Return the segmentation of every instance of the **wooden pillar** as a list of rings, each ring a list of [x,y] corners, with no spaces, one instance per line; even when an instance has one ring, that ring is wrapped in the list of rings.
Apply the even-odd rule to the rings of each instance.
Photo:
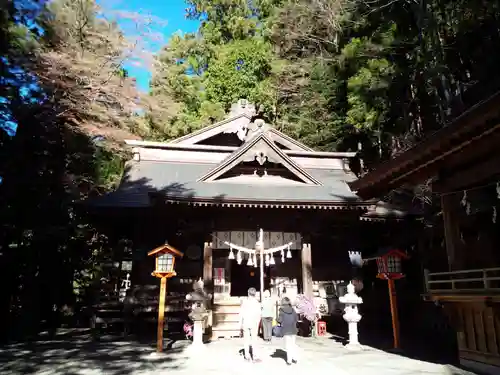
[[[157,334],[157,352],[163,352],[163,345],[164,323],[164,317],[166,297],[167,285],[167,277],[162,277],[161,279],[159,297],[158,319]]]
[[[203,279],[205,287],[212,291],[213,281],[213,263],[212,242],[204,242],[203,265]]]
[[[214,294],[213,281],[213,257],[212,242],[204,242],[203,265],[203,278],[205,290],[209,293]],[[210,333],[211,328],[213,324],[213,319],[211,306],[210,309],[207,321],[207,327]]]
[[[304,243],[302,247],[301,255],[302,275],[302,281],[303,293],[306,297],[313,298],[313,288],[312,269],[312,265],[311,244]]]
[[[389,279],[388,284],[390,304],[393,332],[393,347],[397,350],[400,346],[399,320],[398,309],[395,282],[393,279]]]
[[[447,254],[449,270],[459,270],[463,268],[463,255],[464,248],[462,245],[460,238],[460,230],[457,209],[459,208],[459,204],[456,194],[441,195],[441,205],[443,216],[445,242]]]

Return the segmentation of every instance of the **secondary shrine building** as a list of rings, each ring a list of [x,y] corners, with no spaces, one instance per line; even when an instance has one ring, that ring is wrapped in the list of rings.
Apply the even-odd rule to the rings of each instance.
[[[330,299],[339,294],[336,289],[342,280],[348,280],[351,275],[348,251],[360,249],[369,238],[367,225],[359,218],[376,216],[373,201],[363,201],[350,190],[348,183],[357,179],[348,166],[355,153],[317,152],[273,128],[260,119],[256,119],[254,106],[241,99],[232,109],[228,119],[169,142],[126,141],[133,151],[133,159],[127,162],[125,173],[118,190],[93,201],[93,209],[99,210],[103,224],[120,228],[120,236],[127,235],[120,260],[108,264],[126,264],[125,272],[130,274],[131,290],[136,302],[145,304],[143,296],[147,285],[153,287],[158,283],[151,275],[153,260],[146,257],[148,251],[166,242],[185,253],[183,259],[176,263],[177,277],[169,281],[167,311],[181,310],[185,294],[190,291],[193,279],[203,278],[206,286],[214,291],[214,305],[219,317],[212,322],[214,330],[239,331],[232,319],[238,308],[240,296],[245,296],[250,286],[259,290],[260,282],[276,296],[303,293],[316,299],[322,310],[333,309]],[[267,262],[261,279],[260,270],[243,254],[241,263],[231,257],[228,243],[254,249],[260,228],[264,234],[264,248],[268,248],[290,243],[290,251],[278,252]],[[120,289],[122,282],[116,281],[115,290]]]

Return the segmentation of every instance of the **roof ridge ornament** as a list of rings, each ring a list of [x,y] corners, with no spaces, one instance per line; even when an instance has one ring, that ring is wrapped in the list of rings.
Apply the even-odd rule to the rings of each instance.
[[[282,151],[271,138],[267,136],[265,131],[255,134],[251,139],[225,159],[216,167],[197,180],[200,182],[211,182],[216,180],[237,165],[243,162],[250,162],[257,161],[261,166],[267,162],[277,163],[282,165],[302,181],[306,184],[315,185],[322,185],[322,183],[311,175]]]
[[[247,99],[239,99],[237,102],[232,104],[228,118],[231,118],[240,115],[244,114],[251,117],[255,116],[256,112],[256,109],[254,104],[253,103],[249,103]]]
[[[262,133],[264,133],[267,135],[272,127],[267,123],[266,123],[264,119],[258,118],[254,120],[254,121],[247,125],[245,125],[244,129],[246,132],[245,138],[242,140],[245,142],[249,142],[255,138]],[[275,141],[270,138],[273,142]]]

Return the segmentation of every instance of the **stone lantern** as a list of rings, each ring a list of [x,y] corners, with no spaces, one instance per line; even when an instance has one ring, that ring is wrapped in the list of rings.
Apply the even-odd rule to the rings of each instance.
[[[208,316],[207,306],[207,302],[210,301],[212,296],[204,291],[204,284],[201,279],[193,284],[193,291],[186,296],[186,301],[192,302],[191,311],[189,315],[193,322],[193,347],[201,347],[203,344],[203,339],[204,323]]]
[[[353,276],[347,287],[347,293],[343,296],[339,298],[339,301],[345,305],[343,318],[348,324],[349,341],[346,347],[353,350],[360,350],[361,348],[358,337],[358,324],[361,319],[357,306],[363,303],[362,298],[357,295],[356,292],[362,289],[362,282],[358,277],[359,271],[363,264],[361,252],[355,251],[350,251],[348,252],[350,263],[351,261]],[[354,282],[356,286],[355,288]]]
[[[356,295],[354,286],[351,281],[347,287],[347,293],[343,296],[339,298],[339,301],[345,305],[343,319],[348,323],[348,327],[349,341],[346,347],[353,350],[357,350],[362,349],[358,339],[358,330],[357,326],[360,320],[361,320],[361,316],[358,311],[358,305],[363,303],[362,298]]]

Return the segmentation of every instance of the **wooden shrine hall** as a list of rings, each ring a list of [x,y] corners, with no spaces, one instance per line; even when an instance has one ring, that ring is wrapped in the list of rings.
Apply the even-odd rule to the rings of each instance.
[[[326,301],[327,297],[338,295],[337,287],[352,276],[347,251],[359,248],[370,236],[359,236],[362,225],[367,225],[361,218],[369,220],[380,212],[373,201],[363,201],[347,185],[357,179],[348,166],[355,153],[316,152],[279,131],[255,116],[255,107],[242,99],[233,106],[227,119],[170,142],[126,141],[133,151],[133,159],[126,163],[126,170],[118,190],[92,201],[92,209],[101,213],[103,224],[116,227],[127,234],[133,245],[125,247],[125,257],[134,265],[129,267],[132,287],[154,283],[151,277],[152,261],[144,256],[147,251],[166,241],[186,254],[176,266],[178,277],[172,279],[167,300],[171,310],[176,298],[179,305],[193,282],[202,276],[206,286],[214,292],[214,302],[218,317],[213,316],[213,331],[222,336],[239,333],[236,314],[239,310],[239,297],[245,296],[249,287],[259,288],[260,279],[275,296],[302,294]],[[265,267],[256,267],[255,260],[243,254],[233,254],[232,245],[254,249],[260,229],[263,233],[264,249],[285,247],[266,259]],[[384,208],[384,215],[391,214]]]
[[[483,373],[500,374],[500,284],[499,221],[496,216],[500,207],[500,162],[498,151],[500,144],[500,91],[463,113],[443,128],[432,134],[413,147],[350,184],[354,191],[366,199],[386,194],[392,189],[426,183],[430,185],[434,196],[440,198],[441,220],[435,223],[428,232],[434,235],[441,232],[443,236],[436,239],[429,237],[429,248],[424,249],[427,271],[425,275],[426,292],[423,297],[442,306],[457,334],[458,354],[463,365],[474,368]]]

